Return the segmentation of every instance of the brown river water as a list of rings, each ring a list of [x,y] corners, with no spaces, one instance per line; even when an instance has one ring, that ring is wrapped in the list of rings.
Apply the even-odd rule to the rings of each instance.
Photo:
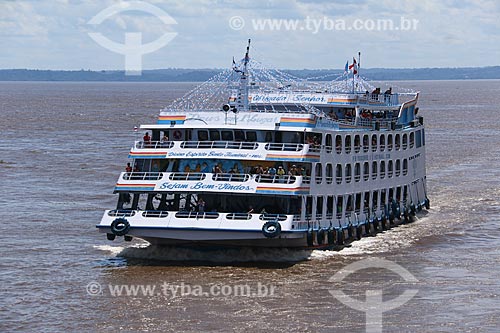
[[[107,241],[95,228],[105,210],[116,205],[113,187],[127,160],[127,155],[135,137],[133,127],[142,123],[154,123],[160,109],[194,85],[184,83],[92,83],[0,82],[1,133],[0,138],[0,211],[3,217],[0,223],[0,332],[112,332],[365,332],[365,313],[351,308],[331,295],[330,290],[341,290],[357,302],[365,302],[368,290],[379,290],[386,304],[409,289],[418,290],[417,294],[402,306],[383,312],[382,332],[500,332],[500,80],[485,81],[412,81],[393,84],[421,91],[419,106],[426,124],[427,178],[431,209],[417,221],[356,242],[341,251],[241,250],[217,250],[205,251],[152,247],[142,242]],[[394,272],[380,268],[368,268],[355,272],[340,282],[329,280],[348,265],[367,258],[387,259],[408,270],[416,280],[408,283]],[[148,286],[150,292],[118,295],[115,288],[122,286]],[[242,284],[259,293],[239,295],[231,291]]]

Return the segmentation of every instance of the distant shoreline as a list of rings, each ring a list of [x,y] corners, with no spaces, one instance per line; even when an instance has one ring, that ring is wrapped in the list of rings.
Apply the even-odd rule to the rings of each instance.
[[[124,71],[113,70],[109,71],[71,70],[45,70],[23,69],[0,69],[0,81],[38,81],[61,82],[202,82],[221,72],[222,69],[175,69],[144,70],[141,76],[126,76]],[[383,68],[375,68],[361,69],[361,75],[369,80],[384,81],[436,80],[464,80],[487,79],[500,79],[500,66],[486,67],[446,68],[387,69]],[[336,78],[344,72],[340,69],[314,69],[288,70],[283,71],[300,78],[317,77],[317,81],[328,81]]]

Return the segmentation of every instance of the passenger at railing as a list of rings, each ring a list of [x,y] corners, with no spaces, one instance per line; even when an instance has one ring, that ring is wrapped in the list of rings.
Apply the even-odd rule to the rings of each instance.
[[[239,174],[240,173],[239,168],[237,163],[236,162],[230,170],[229,173],[235,174]]]
[[[158,162],[154,161],[156,162],[153,162],[151,169],[151,172],[159,172],[159,166]]]
[[[280,175],[280,177],[285,175],[286,173],[286,172],[283,167],[283,166],[280,165],[278,168],[277,172],[276,173],[279,177]]]
[[[191,169],[189,165],[187,164],[184,168],[184,173],[190,173],[191,171]]]
[[[330,119],[331,118],[333,120],[338,120],[338,118],[337,113],[332,110],[328,115]]]
[[[222,174],[223,172],[221,168],[218,164],[217,165],[216,163],[212,169],[212,173],[215,174]]]
[[[199,196],[197,203],[198,212],[203,213],[205,210],[205,204],[204,200],[200,197]]]
[[[247,213],[250,214],[254,213],[254,209],[252,205],[251,204],[248,208],[248,209]]]
[[[276,168],[273,166],[272,166],[268,168],[267,173],[272,176],[275,176],[277,172]]]
[[[378,96],[380,93],[380,88],[377,88],[373,90],[371,94],[371,98],[374,100],[378,100]]]
[[[384,92],[384,102],[386,102],[390,101],[391,96],[392,92],[392,87],[388,87],[390,88]]]
[[[147,131],[143,137],[144,148],[149,148],[151,144],[151,137],[150,137],[148,132]]]
[[[166,134],[166,132],[161,139],[161,146],[163,147],[167,147],[168,145],[169,138],[168,137]]]
[[[296,176],[299,175],[299,171],[296,165],[291,165],[293,166],[289,169],[288,174],[288,175],[292,176]]]
[[[126,167],[125,169],[127,173],[131,173],[132,172],[132,168],[130,163],[127,163]]]
[[[351,120],[353,116],[353,114],[351,110],[352,109],[347,109],[345,112],[345,119],[347,120]]]
[[[371,120],[372,118],[372,113],[368,110],[363,110],[361,114],[361,118],[365,119],[366,120]]]
[[[210,172],[210,169],[207,163],[205,162],[203,162],[202,165],[201,171],[202,173],[206,173]]]
[[[199,173],[201,172],[201,165],[199,164],[197,164],[195,168],[194,172]]]

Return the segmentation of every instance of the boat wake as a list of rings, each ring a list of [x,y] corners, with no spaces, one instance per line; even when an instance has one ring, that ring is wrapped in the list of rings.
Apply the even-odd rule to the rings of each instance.
[[[282,248],[254,248],[250,247],[236,248],[211,248],[205,249],[184,247],[152,245],[147,242],[138,240],[128,246],[111,246],[107,245],[95,246],[98,250],[109,253],[113,256],[123,258],[133,262],[137,260],[141,261],[153,261],[177,263],[204,263],[221,264],[244,263],[293,263],[311,260],[323,260],[335,257],[352,256],[385,253],[410,246],[421,237],[425,237],[428,218],[424,217],[411,224],[401,225],[372,237],[366,237],[354,242],[340,250],[302,250]]]

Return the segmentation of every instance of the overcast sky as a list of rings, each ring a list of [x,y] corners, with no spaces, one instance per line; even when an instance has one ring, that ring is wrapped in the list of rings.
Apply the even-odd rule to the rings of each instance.
[[[245,0],[241,1],[209,0],[144,1],[156,8],[153,14],[143,11],[123,9],[106,18],[99,24],[88,24],[92,18],[107,7],[122,3],[114,0],[70,0],[12,1],[0,0],[0,68],[63,69],[124,69],[125,56],[106,49],[91,38],[88,33],[97,33],[117,43],[124,43],[126,33],[142,33],[142,43],[152,42],[166,34],[175,37],[161,48],[142,57],[142,68],[147,69],[176,67],[185,68],[221,68],[231,66],[232,57],[242,58],[248,37],[252,39],[252,57],[274,67],[296,69],[341,68],[361,50],[362,67],[412,68],[417,67],[460,67],[500,65],[500,0],[319,0]],[[269,27],[270,19],[274,20],[275,27]],[[384,28],[384,24],[392,24],[392,28]]]

